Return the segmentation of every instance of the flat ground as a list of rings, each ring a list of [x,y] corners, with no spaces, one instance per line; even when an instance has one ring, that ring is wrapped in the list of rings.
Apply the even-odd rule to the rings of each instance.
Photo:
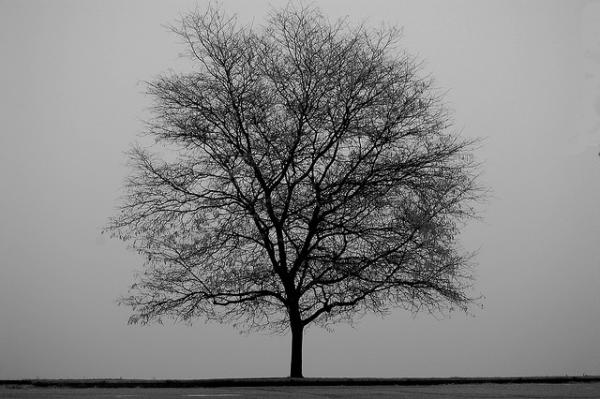
[[[60,387],[0,386],[0,399],[63,398],[106,399],[110,398],[135,399],[192,398],[287,399],[306,398],[310,399],[327,398],[428,399],[461,398],[503,399],[510,398],[583,398],[596,399],[600,398],[600,382],[587,383],[541,384],[476,384],[454,385],[414,386],[299,386],[263,387],[203,388],[68,388]]]

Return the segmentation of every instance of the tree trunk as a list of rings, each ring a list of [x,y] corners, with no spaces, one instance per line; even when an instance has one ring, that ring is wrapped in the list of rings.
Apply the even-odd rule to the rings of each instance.
[[[290,325],[292,337],[291,354],[291,361],[290,378],[303,378],[302,369],[302,356],[303,334],[303,325],[299,318],[295,321],[292,317]]]

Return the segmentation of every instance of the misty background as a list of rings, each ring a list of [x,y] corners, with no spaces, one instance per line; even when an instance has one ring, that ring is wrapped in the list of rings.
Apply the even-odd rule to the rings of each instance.
[[[386,317],[366,316],[353,326],[337,325],[332,333],[312,327],[305,334],[304,367],[305,376],[392,377],[498,376],[600,374],[600,90],[600,1],[358,1],[329,0],[312,3],[331,19],[348,15],[351,21],[375,25],[384,22],[405,28],[401,46],[424,61],[423,74],[432,74],[454,113],[455,129],[465,136],[485,138],[481,149],[473,155],[484,164],[481,182],[494,190],[481,215],[484,221],[469,223],[460,239],[466,249],[478,251],[473,295],[485,295],[469,316],[459,312],[447,316],[393,312]],[[0,343],[0,378],[197,378],[287,376],[290,335],[241,334],[230,326],[197,322],[191,327],[166,321],[164,325],[128,326],[129,309],[117,305],[115,300],[126,292],[143,260],[121,243],[99,233],[115,210],[128,169],[124,153],[139,137],[150,106],[143,82],[180,65],[184,46],[165,27],[193,8],[206,9],[208,1],[88,0],[28,1],[0,0]],[[271,7],[286,6],[287,0],[242,2],[223,0],[223,8],[258,27]]]

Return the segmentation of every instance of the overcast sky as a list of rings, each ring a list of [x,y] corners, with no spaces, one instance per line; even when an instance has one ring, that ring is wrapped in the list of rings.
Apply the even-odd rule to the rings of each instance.
[[[464,248],[478,250],[474,294],[486,296],[469,316],[458,312],[447,318],[394,312],[384,318],[364,317],[353,327],[339,324],[332,333],[312,327],[305,337],[304,372],[306,376],[440,377],[600,374],[600,40],[600,2],[577,1],[459,1],[337,0],[314,2],[330,18],[345,16],[374,25],[383,21],[404,27],[403,46],[425,61],[424,72],[433,74],[439,87],[449,90],[446,99],[455,113],[456,129],[466,136],[485,138],[483,148],[474,155],[485,164],[482,181],[494,191],[482,214],[483,221],[469,224],[461,237]],[[99,234],[117,206],[123,179],[128,175],[124,153],[142,130],[149,102],[141,82],[177,66],[183,48],[165,26],[190,9],[207,7],[206,1],[89,1],[0,1],[0,378],[187,378],[287,376],[290,337],[260,333],[241,335],[230,326],[216,324],[127,326],[129,309],[117,306],[116,299],[126,293],[143,261],[122,243]],[[270,6],[285,5],[286,1],[223,1],[224,8],[259,26]]]

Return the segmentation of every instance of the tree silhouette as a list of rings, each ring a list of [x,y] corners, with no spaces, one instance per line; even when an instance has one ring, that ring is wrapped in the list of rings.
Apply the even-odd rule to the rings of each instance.
[[[194,69],[187,73],[169,73],[148,84],[148,91],[155,101],[147,133],[169,150],[169,155],[153,154],[138,146],[129,151],[133,172],[126,184],[126,193],[120,212],[106,228],[146,257],[144,270],[122,302],[133,307],[132,323],[145,323],[165,317],[188,321],[198,318],[232,323],[244,329],[265,328],[276,332],[292,331],[290,377],[302,377],[302,343],[304,327],[352,320],[367,312],[383,313],[394,307],[432,311],[454,308],[466,309],[471,300],[467,293],[471,281],[469,255],[458,249],[455,239],[462,222],[474,216],[474,205],[482,192],[476,183],[477,169],[470,155],[475,141],[462,139],[450,131],[450,118],[428,78],[421,78],[416,60],[397,49],[398,30],[394,28],[369,29],[343,21],[329,22],[314,7],[274,10],[260,29],[241,25],[218,8],[187,14],[173,31],[184,40]]]

